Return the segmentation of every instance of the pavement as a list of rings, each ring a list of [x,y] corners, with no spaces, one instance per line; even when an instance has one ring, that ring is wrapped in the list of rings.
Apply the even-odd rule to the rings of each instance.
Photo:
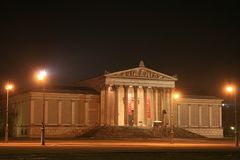
[[[240,160],[240,149],[235,147],[233,139],[208,139],[174,139],[174,143],[171,145],[169,139],[46,139],[46,145],[42,146],[39,139],[10,139],[8,143],[6,143],[2,140],[0,140],[0,159],[14,160],[19,159],[85,159],[89,160],[98,159],[115,159],[113,160],[122,159],[140,160],[143,159],[172,159],[170,160],[179,159],[206,159],[213,160],[211,159],[226,160]]]
[[[200,139],[174,139],[174,143],[172,144],[171,144],[169,139],[161,139],[153,138],[155,139],[148,138],[143,139],[139,138],[133,139],[134,138],[128,139],[124,138],[126,139],[47,139],[45,140],[46,146],[95,146],[93,147],[100,146],[102,147],[107,146],[115,146],[119,147],[124,146],[122,147],[131,146],[136,146],[134,147],[141,146],[163,147],[171,148],[172,147],[208,147],[213,147],[220,148],[222,147],[235,148],[235,145],[234,140],[230,139],[210,139],[206,138]],[[40,139],[10,139],[7,144],[4,140],[0,140],[0,147],[9,146],[41,146],[40,141]]]

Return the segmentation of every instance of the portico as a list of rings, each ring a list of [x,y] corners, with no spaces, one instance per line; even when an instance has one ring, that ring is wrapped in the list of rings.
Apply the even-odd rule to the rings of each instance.
[[[106,125],[129,126],[152,126],[153,121],[159,120],[163,121],[165,125],[169,123],[169,118],[165,115],[164,117],[162,113],[168,113],[170,106],[170,98],[171,94],[170,93],[172,89],[168,88],[151,88],[144,86],[118,86],[114,85],[108,87],[104,90],[105,94],[100,96],[103,96],[105,100],[105,104],[101,102],[101,107],[105,112],[105,114],[102,114],[101,125]],[[111,101],[110,98],[114,98]]]
[[[100,89],[101,97],[101,108],[100,123],[101,125],[122,126],[134,126],[151,127],[155,120],[162,121],[164,126],[170,124],[170,120],[169,116],[171,104],[170,102],[172,94],[172,90],[174,89],[177,78],[160,73],[145,67],[143,61],[141,61],[138,67],[131,69],[118,72],[109,73],[105,74],[102,78],[101,84],[98,84]],[[97,83],[89,79],[88,87],[92,83]]]

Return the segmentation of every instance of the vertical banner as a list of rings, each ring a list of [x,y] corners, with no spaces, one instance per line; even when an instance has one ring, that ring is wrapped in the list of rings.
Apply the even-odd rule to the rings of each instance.
[[[150,96],[148,96],[147,99],[147,118],[151,118],[151,114],[150,105]]]
[[[132,115],[132,98],[130,94],[128,97],[128,115]]]

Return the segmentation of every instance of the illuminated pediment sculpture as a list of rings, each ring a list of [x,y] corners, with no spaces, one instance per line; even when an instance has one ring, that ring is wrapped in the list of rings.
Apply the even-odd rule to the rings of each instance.
[[[177,78],[173,76],[169,76],[165,74],[155,71],[145,67],[142,61],[141,61],[139,65],[139,67],[127,70],[119,71],[120,72],[109,73],[104,76],[108,77],[125,78],[142,79],[149,79],[160,80],[164,80],[168,81],[168,80],[172,81],[176,81],[177,79]]]

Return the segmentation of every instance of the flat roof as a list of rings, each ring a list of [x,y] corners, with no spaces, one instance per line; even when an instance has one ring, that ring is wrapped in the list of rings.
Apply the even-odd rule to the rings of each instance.
[[[100,93],[98,92],[94,89],[89,87],[83,87],[68,85],[52,85],[50,86],[46,86],[45,88],[45,92],[48,93],[65,93],[82,94],[94,94],[96,95]],[[42,92],[43,90],[42,86],[37,88],[25,89],[26,90],[17,91],[14,93],[12,94],[15,95],[16,95],[29,92]]]
[[[184,95],[180,98],[186,98],[199,99],[221,99],[221,98],[214,96],[210,96],[196,95]]]

